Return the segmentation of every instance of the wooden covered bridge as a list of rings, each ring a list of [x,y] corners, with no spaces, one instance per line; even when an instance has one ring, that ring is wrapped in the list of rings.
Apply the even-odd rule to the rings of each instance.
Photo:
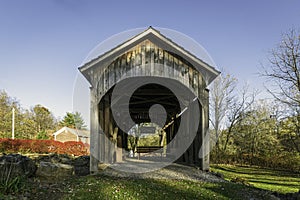
[[[90,92],[91,102],[90,108],[91,122],[90,126],[91,130],[90,144],[91,160],[90,167],[91,173],[98,171],[98,162],[108,163],[123,162],[128,154],[128,132],[133,125],[152,121],[149,110],[153,105],[159,104],[165,109],[166,113],[165,123],[160,125],[166,134],[167,152],[166,157],[183,144],[188,145],[180,154],[174,154],[175,161],[190,165],[196,165],[206,171],[209,167],[209,155],[205,154],[209,149],[208,136],[208,127],[209,93],[207,86],[220,74],[217,70],[182,47],[153,28],[149,28],[116,47],[112,46],[111,50],[88,62],[78,69],[91,84]],[[127,106],[118,102],[122,95],[117,98],[113,98],[115,87],[124,92],[123,96],[130,95]],[[130,85],[140,85],[131,94],[127,94],[126,91]],[[178,97],[183,95],[183,99],[190,95],[194,102],[185,102]],[[184,133],[176,142],[172,142],[180,129]],[[184,125],[180,125],[183,121],[183,113],[187,110],[191,111],[186,115],[187,121]],[[192,131],[191,127],[196,128],[195,134],[189,139],[188,133]],[[112,104],[118,105],[117,112],[112,110]],[[175,90],[169,89],[168,85],[172,86]],[[174,90],[181,91],[175,94]]]

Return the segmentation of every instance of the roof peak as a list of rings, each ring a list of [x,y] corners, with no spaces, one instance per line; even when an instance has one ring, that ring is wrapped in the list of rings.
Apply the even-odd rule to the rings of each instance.
[[[199,71],[201,71],[203,76],[206,77],[205,79],[208,84],[220,73],[214,66],[216,65],[209,64],[205,59],[195,53],[195,51],[191,51],[190,48],[194,48],[198,45],[199,46],[198,50],[202,48],[202,53],[201,50],[199,54],[207,58],[210,58],[206,51],[199,44],[182,33],[178,36],[179,32],[175,31],[174,35],[169,36],[156,29],[151,26],[150,25],[147,29],[141,30],[136,34],[136,33],[137,29],[134,30],[135,34],[130,36],[126,40],[116,44],[116,39],[113,37],[109,39],[106,45],[112,49],[103,52],[104,48],[98,49],[102,51],[95,57],[90,60],[82,65],[79,69],[84,76],[90,81],[87,72],[91,68],[101,63],[102,66],[106,65],[112,60],[119,56],[130,49],[135,45],[139,43],[144,40],[149,39],[155,44],[160,44],[162,48],[170,51],[181,56],[190,62]],[[187,45],[183,45],[180,43],[184,40],[191,40]],[[173,31],[170,29],[165,29],[169,31]],[[123,32],[123,34],[128,33],[129,32]],[[180,40],[179,43],[176,39]],[[115,35],[116,37],[120,35]]]

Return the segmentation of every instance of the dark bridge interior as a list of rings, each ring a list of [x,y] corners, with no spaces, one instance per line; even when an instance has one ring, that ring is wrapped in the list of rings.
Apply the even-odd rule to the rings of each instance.
[[[125,91],[121,94],[119,98],[112,100],[112,94],[115,87],[111,88],[101,100],[99,104],[99,117],[101,129],[110,140],[115,140],[118,147],[128,151],[128,133],[130,129],[134,124],[138,124],[150,122],[158,124],[166,134],[166,141],[168,145],[176,135],[181,122],[181,115],[184,111],[183,110],[189,105],[180,98],[178,99],[174,93],[169,89],[159,84],[154,83],[143,85],[135,90],[130,97],[129,104],[119,105],[119,114],[122,118],[121,122],[128,125],[121,128],[115,120],[115,117],[112,116],[111,103],[120,104],[122,98],[127,95]],[[192,165],[201,162],[197,157],[199,149],[199,145],[195,149],[195,144],[201,144],[202,142],[198,140],[203,136],[199,135],[195,138],[195,142],[191,146],[187,152],[178,159],[178,162],[183,162],[187,163],[189,159]],[[128,108],[130,116],[126,116],[126,112],[122,112]],[[201,122],[199,122],[199,130],[201,130]],[[112,157],[109,162],[114,162]],[[190,92],[186,87],[185,90]],[[187,133],[190,129],[186,129]],[[202,114],[198,113],[196,114],[200,115]],[[133,124],[130,124],[130,120]],[[152,107],[154,110],[151,111]]]
[[[157,109],[154,111],[156,116],[152,116],[152,120],[160,121],[159,120],[167,122],[166,123],[171,121],[172,117],[174,118],[177,114],[181,112],[180,105],[179,101],[171,90],[161,85],[157,84],[147,84],[137,89],[130,98],[129,107],[131,117],[137,124],[145,122],[151,122],[151,119],[149,113],[151,107],[157,104],[162,106],[166,112],[165,114],[161,109]],[[162,119],[166,113],[166,120]]]

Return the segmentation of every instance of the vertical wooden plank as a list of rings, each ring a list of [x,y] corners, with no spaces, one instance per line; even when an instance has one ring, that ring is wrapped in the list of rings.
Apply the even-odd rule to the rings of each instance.
[[[119,129],[116,125],[115,123],[114,126],[114,132],[115,148],[114,146],[115,154],[114,162],[121,162],[123,161],[122,148],[122,135],[119,134]]]
[[[145,65],[146,63],[146,54],[145,56],[146,52],[146,45],[145,40],[143,43],[142,41],[141,48],[141,65]]]
[[[203,115],[204,123],[204,134],[203,134],[205,139],[207,139],[204,141],[205,149],[205,155],[203,163],[203,170],[208,171],[209,169],[209,160],[210,162],[209,153],[210,146],[209,139],[209,105],[209,91],[208,89],[204,89],[205,97],[206,99],[204,109],[204,117]],[[203,138],[202,140],[204,140]]]
[[[163,73],[164,77],[168,77],[172,78],[174,77],[170,77],[169,73],[170,69],[171,68],[167,65],[167,61],[168,53],[161,49],[160,50],[159,54],[163,55],[162,56],[162,58],[158,60],[160,61],[158,62],[163,62],[157,66],[163,67],[164,73],[164,75]],[[159,70],[159,67],[156,69]]]
[[[136,76],[141,76],[144,68],[145,68],[146,62],[146,45],[145,41],[143,42],[142,43],[140,49],[140,64],[137,66],[135,66]]]
[[[109,163],[109,140],[108,142],[109,135],[108,131],[109,131],[110,116],[109,115],[109,97],[106,95],[104,98],[104,128],[105,138],[106,136],[105,141],[105,151],[104,149],[105,156],[105,160],[104,158],[105,163]]]
[[[154,44],[150,42],[150,64],[146,69],[146,74],[144,75],[149,76],[152,74],[150,73],[154,71],[155,59],[155,49],[156,51],[155,46]]]
[[[168,127],[169,131],[169,136],[170,134],[169,138],[170,142],[174,139],[174,134],[175,136],[174,131],[174,124],[176,120],[175,118],[173,124]],[[170,148],[175,148],[175,146],[173,142],[171,147],[170,145]]]
[[[142,45],[138,45],[135,51],[135,61],[134,66],[138,66],[142,65]]]
[[[177,80],[180,81],[181,77],[179,70],[179,61],[175,56],[174,59],[174,77],[177,77]]]
[[[104,162],[104,157],[105,147],[104,136],[105,138],[104,127],[104,116],[105,118],[104,113],[104,104],[103,99],[101,102],[100,100],[99,109],[99,123],[100,127],[99,125],[100,133],[99,131],[100,136],[99,141],[99,150],[100,152],[99,151],[100,162]]]
[[[166,143],[169,144],[171,140],[170,129],[170,127],[169,127],[165,129],[166,135]],[[168,150],[165,152],[170,153],[170,149],[166,149]]]
[[[186,110],[187,111],[182,114],[183,118],[186,118],[186,122],[182,123],[182,121],[180,125],[183,126],[184,126],[183,140],[184,140],[186,144],[188,142],[185,140],[188,140],[190,136],[189,135],[189,119],[188,121],[189,114],[189,110],[190,112],[189,108]],[[184,158],[183,162],[187,164],[189,163],[189,147],[183,155],[183,160]]]
[[[151,45],[150,41],[146,40],[145,43],[145,64],[150,64],[151,60]]]
[[[135,57],[136,61],[132,67],[134,75],[134,76],[138,76],[139,71],[142,64],[142,49],[141,45],[137,45],[139,46],[135,49],[136,59]]]
[[[189,70],[188,66],[184,63],[182,61],[182,66],[183,70],[182,68],[183,78],[183,84],[188,87],[189,85],[189,72],[188,74]]]
[[[195,165],[201,167],[201,162],[199,161],[201,161],[198,154],[199,154],[200,148],[201,148],[202,140],[202,135],[203,119],[202,106],[200,105],[199,104],[200,108],[200,112],[202,112],[198,114],[200,114],[200,119],[199,121],[197,133],[195,139],[193,143],[194,143],[194,161]]]
[[[195,70],[194,69],[193,80],[193,89],[197,97],[198,95],[198,87],[199,89],[198,84],[198,79],[199,81],[198,75],[199,73]]]
[[[103,91],[103,87],[102,89],[103,85],[103,76],[101,73],[98,78],[97,87],[94,89],[97,90],[98,95],[101,96],[102,96],[104,92]]]
[[[126,55],[122,55],[120,58],[120,68],[124,69],[125,72],[127,76],[125,77],[130,77],[131,75],[131,70],[130,72],[131,68],[130,66],[126,64]]]
[[[113,65],[109,65],[107,69],[108,73],[108,88],[109,88],[113,85],[114,81],[114,75],[115,73],[113,69]]]
[[[169,55],[169,60],[168,58],[169,62],[169,65],[171,68],[172,69],[170,75],[175,78],[177,79],[177,76],[175,75],[174,62],[174,56],[170,54]]]
[[[121,70],[118,65],[118,63],[116,60],[113,64],[114,66],[115,76],[115,80],[116,82],[120,80],[121,78]]]
[[[202,170],[204,170],[205,166],[204,151],[204,139],[205,133],[204,135],[205,129],[205,115],[204,106],[202,109],[202,123],[201,138],[201,145],[202,151],[199,151],[199,156],[201,157],[200,168]]]
[[[145,55],[144,61],[145,59],[145,64],[141,66],[141,70],[140,75],[143,76],[148,72],[148,69],[150,72],[151,68],[150,70],[151,64],[150,65],[151,61],[151,45],[150,41],[146,40],[145,43],[145,47],[144,51],[145,49],[144,57]]]
[[[109,157],[109,163],[114,163],[115,161],[115,150],[114,146],[115,142],[114,139],[114,128],[112,116],[111,109],[109,109],[109,124],[108,137],[110,142],[109,145],[108,153]],[[111,103],[111,98],[109,98],[109,108]]]
[[[173,78],[174,77],[170,76],[170,72],[173,70],[170,68],[169,61],[169,53],[165,51],[163,51],[164,57],[164,74],[167,78],[168,76]],[[155,75],[158,76],[159,76],[160,72],[160,69],[159,68],[155,70]]]
[[[154,43],[153,45],[154,51],[153,60],[154,58],[154,63],[159,63],[159,50],[158,45],[157,47]]]
[[[109,77],[108,76],[108,69],[105,69],[104,71],[104,75],[103,78],[104,76],[103,82],[104,80],[104,91],[106,92],[108,89],[108,84],[109,86],[108,81]]]
[[[179,59],[178,60],[179,77],[181,78],[179,78],[181,82],[185,85],[184,79],[185,71],[182,61]]]
[[[189,77],[189,87],[192,91],[193,89],[193,85],[192,87],[193,83],[193,71],[192,67],[189,67],[188,75]]]
[[[164,64],[164,50],[160,48],[158,48],[158,63],[162,65]]]
[[[101,72],[101,76],[102,76],[100,87],[101,85],[101,89],[104,93],[105,89],[105,72],[104,68]]]
[[[189,105],[187,120],[188,120],[188,129],[187,127],[188,132],[188,136],[189,140],[193,140],[194,142],[194,137],[193,139],[192,136],[196,130],[194,130],[195,124],[194,120],[192,120],[194,115],[198,114],[200,113],[195,113],[196,110],[194,108],[194,102]],[[194,164],[194,143],[193,141],[192,143],[188,149],[188,164]]]
[[[178,127],[182,124],[179,124],[179,119],[178,121],[179,117],[178,119],[174,121],[174,131],[178,131]],[[184,152],[177,160],[176,162],[183,163],[184,163],[185,159],[184,160],[185,154]],[[179,145],[181,145],[180,142],[181,138],[179,138],[176,140],[176,144],[175,149],[178,148]],[[181,136],[182,138],[184,133],[180,133],[182,134]]]
[[[153,56],[152,54],[153,58],[153,64],[151,60],[151,65],[150,76],[153,76],[154,74],[155,69],[158,65],[158,49],[156,45],[153,45]]]
[[[90,133],[90,172],[93,173],[97,173],[98,171],[98,167],[99,157],[97,158],[99,151],[99,140],[98,113],[97,99],[95,94],[97,93],[96,88],[91,88],[90,95],[91,104],[90,111],[91,124],[90,125],[91,132]]]
[[[117,69],[120,71],[120,77],[123,78],[125,78],[123,76],[126,72],[126,67],[122,67],[122,59],[119,57],[120,58],[116,59],[116,65]]]

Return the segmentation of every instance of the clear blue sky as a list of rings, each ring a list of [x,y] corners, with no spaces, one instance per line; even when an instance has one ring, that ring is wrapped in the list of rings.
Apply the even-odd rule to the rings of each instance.
[[[112,1],[54,0],[45,1],[35,0],[18,1],[10,0],[0,0],[0,89],[7,91],[10,96],[16,97],[26,109],[38,103],[49,108],[56,117],[64,115],[68,111],[72,111],[73,85],[78,71],[77,69],[88,54],[97,44],[114,34],[131,29],[150,26],[174,29],[187,35],[199,42],[209,53],[219,68],[224,68],[227,72],[231,73],[242,82],[248,81],[252,88],[257,88],[263,90],[263,81],[258,78],[257,73],[260,68],[260,62],[264,62],[268,51],[280,41],[281,34],[291,28],[300,28],[300,0],[279,1],[270,0],[258,1],[174,1]]]

